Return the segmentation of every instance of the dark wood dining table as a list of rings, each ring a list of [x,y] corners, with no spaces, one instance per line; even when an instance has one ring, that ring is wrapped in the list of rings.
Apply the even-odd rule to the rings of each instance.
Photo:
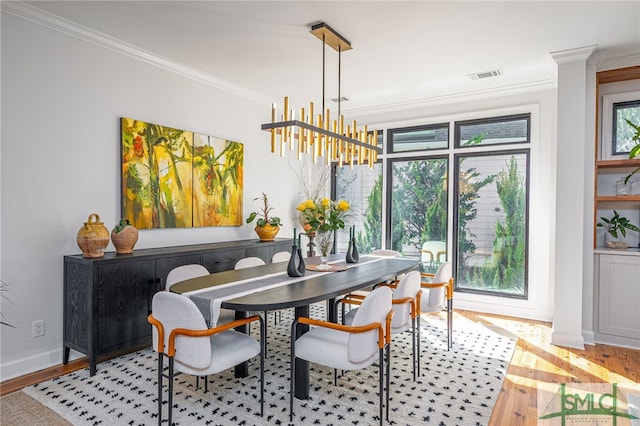
[[[221,301],[221,308],[236,310],[236,318],[246,317],[248,312],[270,311],[291,308],[295,308],[295,317],[308,317],[311,304],[322,301],[327,301],[328,313],[328,320],[336,321],[335,302],[336,298],[347,293],[369,287],[383,281],[388,280],[419,267],[419,260],[394,257],[361,256],[358,264],[345,264],[344,254],[331,255],[328,262],[339,267],[349,266],[346,270],[332,272],[314,271],[306,271],[305,276],[296,279],[297,281],[274,287],[273,286],[279,275],[283,281],[292,279],[286,273],[286,262],[269,264],[250,268],[220,272],[205,276],[187,280],[173,285],[170,291],[182,294],[191,294],[198,291],[202,295],[213,294],[217,285],[229,288],[228,284],[236,282],[249,282],[256,283],[257,289],[249,294],[227,298]],[[307,399],[309,395],[309,367],[307,361],[297,359],[296,364],[296,399]],[[248,367],[245,363],[236,367],[236,376],[241,377],[248,375]],[[320,263],[320,258],[306,258],[307,266]],[[298,337],[309,329],[301,326],[298,330]],[[265,287],[272,287],[263,290],[259,290],[260,283],[264,283]]]

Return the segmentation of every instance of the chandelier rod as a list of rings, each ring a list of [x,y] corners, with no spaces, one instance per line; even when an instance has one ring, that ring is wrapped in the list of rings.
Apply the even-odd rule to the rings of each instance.
[[[322,111],[321,109],[323,115],[324,114],[325,108],[325,63],[326,41],[326,36],[323,32],[322,37],[322,42],[323,40],[322,47]]]

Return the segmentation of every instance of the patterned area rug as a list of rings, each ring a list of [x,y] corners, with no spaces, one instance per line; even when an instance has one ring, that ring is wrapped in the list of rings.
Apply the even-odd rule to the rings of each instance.
[[[396,425],[432,424],[437,425],[486,425],[498,394],[513,352],[515,337],[471,322],[460,316],[454,317],[454,344],[452,350],[446,351],[446,326],[444,318],[423,316],[422,327],[422,373],[415,383],[412,379],[410,334],[394,335],[392,349],[390,423]],[[25,392],[76,425],[151,425],[157,423],[156,374],[157,356],[150,348],[99,364],[97,374],[90,378],[88,368],[26,388]],[[251,361],[249,378],[236,379],[232,370],[209,377],[208,393],[204,392],[202,379],[197,390],[195,377],[179,374],[175,380],[174,423],[180,425],[288,425],[289,377],[289,340],[291,313],[285,311],[278,325],[273,326],[273,316],[269,315],[269,350],[265,365],[265,417],[259,417],[259,363],[257,359]],[[339,378],[337,388],[333,383],[333,370],[311,364],[310,379],[310,399],[305,401],[294,400],[294,425],[370,425],[378,423],[378,375],[376,366],[360,371],[352,371]],[[312,305],[312,317],[324,319],[324,304]],[[162,418],[166,423],[166,407]]]

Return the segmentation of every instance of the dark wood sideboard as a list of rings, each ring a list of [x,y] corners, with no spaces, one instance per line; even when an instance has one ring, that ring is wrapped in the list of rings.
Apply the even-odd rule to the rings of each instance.
[[[151,344],[151,327],[147,320],[151,307],[152,298],[155,293],[164,289],[166,277],[170,270],[178,266],[195,263],[202,264],[212,273],[233,269],[236,262],[242,257],[257,256],[269,263],[274,252],[291,250],[293,239],[277,239],[272,242],[261,242],[257,240],[247,240],[136,250],[131,255],[119,255],[114,252],[107,252],[101,258],[83,258],[81,254],[64,256],[63,351],[63,363],[67,365],[71,348],[85,354],[89,357],[90,375],[95,375],[97,362],[146,347]]]

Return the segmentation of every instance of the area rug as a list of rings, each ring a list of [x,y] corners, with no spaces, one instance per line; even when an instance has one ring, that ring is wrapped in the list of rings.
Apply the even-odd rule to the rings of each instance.
[[[173,420],[175,425],[344,425],[372,425],[378,423],[378,382],[377,367],[347,373],[338,379],[338,387],[333,384],[333,369],[310,364],[310,399],[303,401],[295,400],[295,415],[293,423],[289,423],[288,409],[289,395],[289,340],[291,313],[285,311],[279,324],[268,326],[269,351],[265,364],[265,417],[259,417],[259,360],[251,360],[249,377],[236,379],[232,369],[209,378],[208,392],[204,392],[202,379],[197,389],[195,376],[180,375],[175,379]],[[446,326],[443,318],[425,316],[422,323],[422,374],[416,381],[412,380],[411,335],[407,333],[393,336],[391,374],[390,424],[399,425],[431,424],[438,425],[486,425],[513,353],[515,338],[456,316],[454,324],[454,344],[452,350],[446,350]],[[26,388],[24,392],[50,408],[75,425],[157,425],[156,355],[150,348],[98,364],[97,374],[90,378],[88,368]],[[312,317],[324,319],[324,304],[312,305]],[[163,418],[166,423],[166,403]]]

